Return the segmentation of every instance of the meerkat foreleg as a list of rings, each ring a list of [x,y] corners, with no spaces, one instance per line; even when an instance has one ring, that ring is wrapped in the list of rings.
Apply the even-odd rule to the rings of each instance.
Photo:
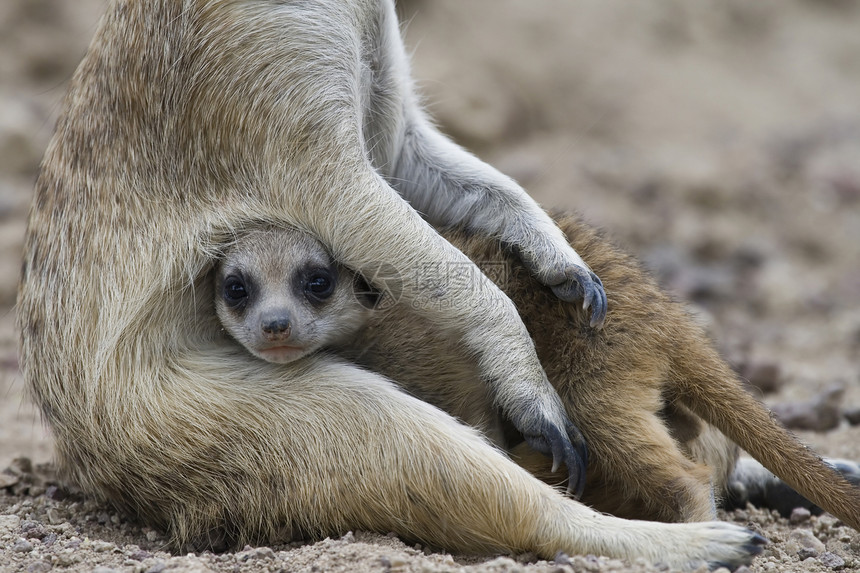
[[[362,54],[365,71],[361,77],[364,147],[373,165],[403,197],[436,228],[456,226],[500,240],[517,252],[532,274],[564,301],[582,300],[585,309],[591,309],[591,327],[602,325],[606,312],[606,297],[601,282],[576,252],[550,218],[524,190],[511,179],[464,150],[439,132],[424,115],[410,78],[409,63],[399,31],[393,2],[378,3],[365,28],[365,48]]]
[[[436,227],[458,226],[469,232],[479,232],[498,239],[515,251],[538,281],[550,287],[559,298],[567,301],[582,300],[584,309],[591,309],[591,327],[601,327],[606,315],[607,301],[601,281],[571,246],[561,231],[544,210],[515,182],[455,144],[435,129],[416,106],[408,107],[402,145],[390,179],[393,186]]]

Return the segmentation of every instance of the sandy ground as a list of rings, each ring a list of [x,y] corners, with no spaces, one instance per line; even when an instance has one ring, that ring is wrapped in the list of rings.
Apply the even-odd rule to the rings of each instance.
[[[667,1],[578,0],[569,4],[547,0],[413,0],[402,6],[416,74],[429,107],[447,133],[522,183],[545,206],[575,208],[648,263],[666,287],[691,303],[709,324],[725,356],[750,374],[778,387],[764,399],[776,407],[809,403],[836,385],[845,391],[830,410],[847,415],[860,406],[860,109],[860,2],[853,0]],[[19,462],[0,478],[0,571],[97,570],[176,571],[583,571],[654,570],[649,566],[588,557],[536,563],[532,555],[465,559],[406,545],[392,537],[361,533],[313,544],[254,549],[220,555],[170,555],[159,534],[54,486],[48,470],[30,470]],[[4,0],[0,5],[0,471],[22,455],[38,463],[50,461],[51,440],[25,398],[16,358],[13,307],[25,218],[35,171],[50,134],[65,84],[87,45],[103,2],[96,0]],[[827,516],[789,521],[751,509],[722,516],[762,531],[773,542],[751,571],[860,570],[860,535]],[[860,459],[860,428],[836,416],[834,429],[799,432],[802,438],[826,455]]]

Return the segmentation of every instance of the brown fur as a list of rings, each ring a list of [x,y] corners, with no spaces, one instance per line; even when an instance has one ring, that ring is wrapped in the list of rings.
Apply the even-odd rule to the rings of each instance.
[[[860,528],[860,492],[786,431],[759,402],[751,396],[708,341],[701,328],[644,273],[634,259],[618,250],[575,217],[567,214],[556,219],[574,247],[603,280],[610,304],[604,329],[594,332],[579,309],[558,301],[530,277],[516,259],[491,240],[454,233],[444,235],[472,259],[513,299],[534,340],[543,366],[565,403],[568,413],[585,435],[591,452],[584,501],[599,510],[626,517],[672,521],[699,521],[713,517],[713,491],[723,492],[737,457],[737,447],[724,436],[728,436],[799,492],[855,528]],[[417,328],[407,309],[395,307],[387,314],[375,315],[356,345],[346,351],[349,357],[394,379],[408,390],[498,438],[499,432],[488,397],[477,384],[462,381],[480,376],[458,345],[443,333]],[[513,451],[516,460],[551,484],[561,480],[541,458],[522,445]]]

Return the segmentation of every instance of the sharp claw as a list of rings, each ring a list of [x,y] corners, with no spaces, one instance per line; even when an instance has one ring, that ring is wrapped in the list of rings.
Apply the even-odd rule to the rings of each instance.
[[[571,441],[572,450],[572,454],[575,459],[575,467],[570,472],[568,484],[567,493],[578,499],[583,495],[586,479],[586,473],[588,461],[588,448],[584,437],[581,432],[574,424],[567,422],[566,425],[567,434]]]
[[[559,470],[562,463],[567,467],[568,473],[567,493],[577,498],[581,497],[584,490],[586,478],[586,469],[588,461],[588,450],[584,437],[577,427],[566,420],[564,429],[550,426],[540,433],[525,435],[527,443],[534,449],[551,457],[553,461],[551,470],[554,474]]]
[[[585,481],[585,471],[581,468],[577,473],[575,481],[573,475],[569,475],[568,486],[566,490],[566,494],[571,496],[576,499],[580,499],[584,493]],[[582,468],[581,463],[577,467]],[[574,488],[574,482],[576,485]]]
[[[598,288],[594,289],[596,299],[593,308],[590,324],[591,328],[597,328],[602,327],[607,312],[608,302],[605,291],[602,287],[602,283],[599,278],[594,273],[590,273],[591,276]]]
[[[606,312],[606,306],[605,302],[600,305],[596,305],[592,313],[592,316],[590,322],[590,327],[597,328],[602,326],[605,318]]]

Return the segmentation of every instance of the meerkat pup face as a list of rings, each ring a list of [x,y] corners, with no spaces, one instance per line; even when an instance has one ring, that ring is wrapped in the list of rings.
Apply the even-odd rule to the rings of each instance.
[[[322,245],[310,236],[296,230],[276,228],[248,231],[230,245],[216,269],[215,302],[218,317],[228,333],[254,355],[269,362],[286,363],[296,360],[326,346],[334,344],[354,333],[365,322],[367,309],[356,299],[352,273],[335,263]]]

